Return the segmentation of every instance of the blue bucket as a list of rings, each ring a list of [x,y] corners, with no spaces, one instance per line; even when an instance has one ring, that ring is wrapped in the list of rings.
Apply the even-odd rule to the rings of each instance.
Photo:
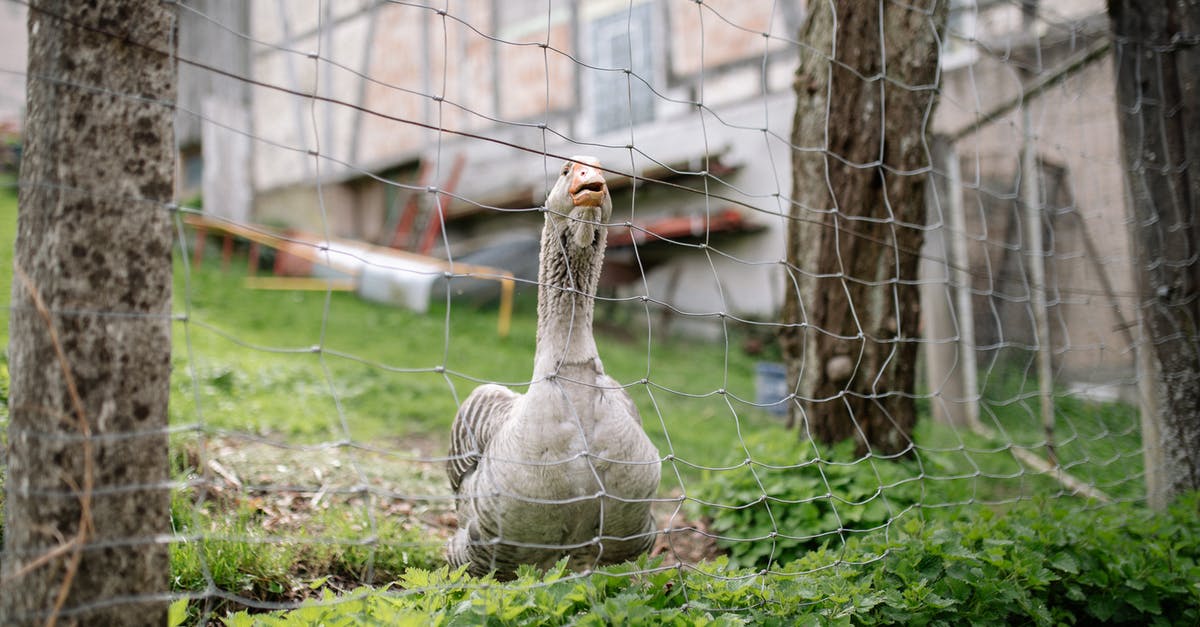
[[[783,363],[769,362],[757,362],[756,367],[756,403],[764,406],[767,411],[776,416],[786,416],[788,412],[788,404],[786,400],[790,395],[787,383],[787,376],[786,367]]]

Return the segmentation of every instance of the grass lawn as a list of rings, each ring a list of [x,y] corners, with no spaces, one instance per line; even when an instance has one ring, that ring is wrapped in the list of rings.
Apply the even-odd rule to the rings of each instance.
[[[532,293],[518,300],[510,336],[501,339],[496,332],[496,310],[440,301],[425,315],[366,302],[349,293],[251,290],[243,287],[244,265],[236,262],[224,273],[213,257],[189,274],[177,263],[175,311],[189,319],[176,324],[171,420],[174,425],[196,424],[206,431],[230,431],[311,444],[347,441],[398,445],[417,438],[426,451],[444,452],[449,428],[459,401],[481,382],[499,380],[521,390],[531,374],[535,321]],[[663,454],[672,453],[684,483],[702,474],[697,467],[720,466],[745,458],[744,435],[778,428],[779,420],[740,399],[754,400],[754,358],[739,350],[745,329],[730,328],[726,343],[662,337],[655,327],[658,319],[635,310],[624,334],[597,331],[601,355],[610,374],[626,385],[640,408],[648,432]],[[1010,445],[1039,450],[1043,439],[1034,384],[1024,374],[1028,364],[1011,359],[998,365],[986,380],[981,420],[1007,439],[994,442],[922,419],[916,435],[931,478],[974,475],[962,481],[987,500],[1044,492],[1053,480],[1029,475],[1011,453]],[[1119,497],[1140,497],[1140,437],[1136,411],[1127,404],[1088,402],[1059,392],[1055,400],[1058,417],[1056,451],[1067,470]],[[664,491],[683,488],[673,471],[664,471]]]
[[[498,337],[496,309],[441,302],[424,314],[365,302],[350,293],[245,289],[245,263],[235,263],[224,272],[215,256],[189,271],[177,257],[172,395],[169,419],[178,432],[173,445],[176,474],[184,480],[206,475],[217,488],[203,492],[188,489],[176,497],[173,509],[177,532],[197,541],[174,546],[173,569],[177,590],[203,590],[209,578],[219,587],[252,598],[282,600],[310,595],[309,585],[341,587],[363,582],[380,584],[396,580],[410,566],[437,566],[452,507],[442,462],[457,404],[481,381],[501,381],[521,390],[531,377],[536,321],[532,291],[518,300],[509,337]],[[683,493],[705,473],[695,466],[716,466],[746,455],[738,433],[776,428],[780,420],[738,399],[754,399],[754,358],[743,354],[735,337],[728,352],[723,342],[645,339],[645,315],[631,322],[634,331],[597,334],[606,370],[629,388],[640,409],[646,429],[661,451],[688,461],[665,467],[661,494]]]
[[[177,480],[205,479],[206,488],[188,487],[175,494],[171,516],[182,542],[173,543],[172,570],[175,590],[202,591],[211,584],[249,599],[288,600],[311,596],[315,589],[342,590],[361,583],[382,584],[398,580],[408,568],[437,566],[451,506],[441,461],[457,404],[480,382],[499,380],[521,390],[530,378],[536,324],[532,291],[518,300],[509,337],[496,335],[496,310],[442,300],[424,314],[368,303],[349,293],[255,290],[244,287],[244,258],[226,269],[213,255],[197,268],[176,257],[170,421],[175,430],[171,454]],[[755,443],[797,440],[777,419],[753,406],[755,358],[740,350],[748,330],[730,326],[722,342],[666,338],[659,317],[633,308],[623,329],[610,330],[601,312],[597,340],[607,371],[628,388],[640,408],[646,429],[662,453],[674,455],[664,468],[660,495],[691,494],[716,475],[752,472],[746,465],[728,471],[704,468],[736,465],[761,451]],[[905,463],[904,475],[919,480],[921,510],[933,512],[941,505],[1008,502],[1064,492],[1054,479],[1028,471],[1012,454],[1013,445],[1041,451],[1036,392],[1019,361],[995,368],[984,392],[984,421],[1009,439],[995,442],[922,419],[916,433],[920,453]],[[1122,403],[1093,403],[1058,394],[1057,453],[1067,471],[1120,499],[1142,498],[1140,443],[1136,410]],[[15,188],[0,188],[0,338],[6,344],[16,209]],[[786,458],[756,457],[756,462],[797,463]],[[720,503],[736,506],[734,496],[723,496]],[[870,463],[856,463],[866,473],[874,472]]]
[[[9,385],[8,354],[7,350],[11,295],[13,259],[17,220],[17,192],[13,178],[9,175],[0,175],[0,348],[0,408],[0,447],[8,448],[8,399]],[[0,484],[6,480],[6,466],[0,464]],[[4,502],[4,493],[0,490],[0,507]],[[0,533],[3,529],[3,521],[0,521]]]
[[[0,304],[0,340],[5,348],[8,344],[9,312],[10,308],[14,246],[17,222],[17,190],[11,175],[0,175]],[[6,351],[0,364],[7,364]],[[7,384],[7,377],[3,377],[4,383]]]
[[[228,530],[229,542],[206,541],[237,585],[262,594],[252,575],[268,565],[276,575],[258,574],[276,588],[295,586],[296,562],[310,577],[328,577],[332,571],[344,581],[392,581],[409,566],[437,565],[448,493],[437,457],[443,455],[457,402],[482,381],[501,381],[520,389],[530,376],[535,328],[533,299],[518,300],[510,337],[500,338],[496,333],[496,310],[438,302],[426,315],[368,303],[348,293],[264,291],[243,288],[244,267],[238,262],[225,271],[212,259],[187,274],[176,264],[176,313],[187,314],[189,321],[175,324],[172,423],[197,426],[223,441],[247,435],[289,445],[325,445],[296,454],[257,445],[253,459],[226,462],[243,476],[259,474],[266,504],[239,502],[222,510],[219,499],[187,514],[192,524]],[[695,486],[721,475],[745,475],[750,467],[705,471],[702,467],[736,466],[750,454],[758,463],[796,464],[797,459],[773,458],[756,443],[799,439],[776,419],[737,399],[752,399],[755,359],[741,350],[740,330],[732,330],[727,343],[655,337],[649,344],[645,316],[634,315],[627,333],[597,333],[607,371],[629,386],[655,444],[680,460],[665,468],[660,494],[696,494]],[[956,515],[959,506],[988,503],[998,506],[1039,495],[1063,494],[1063,488],[1052,478],[1029,471],[1014,456],[1009,442],[991,441],[923,419],[915,435],[921,448],[915,459],[905,462],[904,477],[917,477],[922,508],[929,516]],[[1142,494],[1137,415],[1128,405],[1088,403],[1061,394],[1056,400],[1061,438],[1056,449],[1068,471],[1117,497],[1138,499]],[[339,456],[343,487],[357,480],[348,470],[357,463],[357,473],[382,491],[374,501],[347,495],[324,502],[334,513],[302,506],[292,514],[316,520],[316,533],[272,522],[287,508],[270,502],[281,498],[278,487],[306,465],[295,459],[318,454]],[[1041,432],[1034,391],[1017,363],[997,368],[985,391],[984,418],[1016,444],[1038,450]],[[362,550],[355,542],[369,536],[376,538],[373,574],[364,579]],[[327,481],[338,472],[332,463],[307,460]],[[726,505],[739,505],[762,490],[753,486],[748,495],[718,497]],[[194,560],[181,558],[179,569],[190,569],[192,590],[199,582]],[[378,451],[329,446],[344,441],[377,447]],[[406,519],[388,515],[388,507],[405,509]],[[253,521],[254,535],[233,533]],[[300,473],[300,483],[314,483],[311,471]],[[290,561],[293,584],[283,574]],[[210,445],[219,461],[221,445]],[[875,487],[854,498],[870,498]],[[245,551],[248,540],[260,554]],[[871,464],[856,465],[871,474]]]
[[[923,449],[921,459],[929,468],[931,489],[947,501],[1000,502],[1021,498],[1069,494],[1069,490],[1048,475],[1033,472],[1012,453],[1019,447],[1046,457],[1045,436],[1038,408],[1039,397],[1035,382],[1025,374],[1031,369],[1029,353],[1018,353],[999,359],[983,387],[980,420],[998,436],[989,440],[964,429],[955,430],[926,419],[919,423],[914,437]],[[1117,500],[1139,500],[1145,497],[1139,414],[1137,408],[1123,402],[1097,402],[1075,397],[1057,388],[1053,400],[1055,410],[1054,451],[1063,470]]]
[[[252,290],[242,287],[243,265],[222,274],[215,259],[187,275],[177,263],[174,310],[189,321],[176,323],[171,421],[174,425],[197,424],[206,430],[247,432],[305,443],[351,440],[364,443],[395,442],[414,436],[430,439],[443,451],[458,403],[482,381],[500,381],[522,390],[531,376],[536,321],[532,296],[518,300],[509,337],[496,335],[497,311],[441,302],[424,314],[365,302],[350,293]],[[778,420],[738,399],[754,400],[754,359],[735,347],[727,351],[724,344],[690,340],[645,340],[646,320],[634,318],[632,334],[600,335],[598,341],[607,372],[628,386],[641,411],[648,432],[664,454],[670,451],[696,465],[718,465],[738,443],[738,425],[757,429]]]

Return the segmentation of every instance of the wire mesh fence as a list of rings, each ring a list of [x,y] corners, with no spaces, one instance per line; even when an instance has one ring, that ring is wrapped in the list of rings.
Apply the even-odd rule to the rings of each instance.
[[[170,582],[143,595],[57,604],[41,615],[71,617],[103,607],[185,598],[201,623],[234,609],[284,609],[366,584],[398,596],[439,592],[450,584],[405,579],[407,571],[438,568],[470,504],[500,497],[539,508],[536,534],[509,525],[461,536],[473,549],[488,548],[483,571],[503,566],[499,546],[573,557],[567,577],[696,572],[715,578],[803,577],[834,564],[859,565],[888,557],[888,549],[813,566],[788,566],[810,550],[893,534],[904,522],[1038,498],[1069,500],[1081,509],[1147,498],[1146,473],[1163,472],[1142,426],[1155,373],[1144,330],[1116,95],[1126,41],[1113,38],[1102,2],[865,3],[851,8],[876,28],[819,45],[804,36],[808,12],[833,11],[822,3],[689,1],[299,2],[295,3],[171,2],[176,40],[162,50],[113,25],[86,26],[91,36],[147,49],[178,64],[178,96],[172,101],[9,66],[3,72],[71,92],[175,111],[176,197],[151,207],[171,217],[175,242],[168,427],[170,475],[156,485],[111,484],[101,490],[169,492],[171,532],[111,543],[170,547]],[[566,398],[561,423],[587,431],[625,398],[657,453],[644,461],[607,446],[604,433],[567,436],[521,431],[508,451],[479,450],[482,432],[451,444],[451,425],[474,389],[497,383],[531,399]],[[546,278],[557,242],[540,237],[543,226],[564,221],[594,229],[603,261],[591,287]],[[581,219],[546,202],[564,163],[596,156],[612,203],[611,216]],[[925,35],[933,39],[931,81],[906,83],[892,56]],[[452,489],[445,468],[484,461],[503,476],[487,495]],[[6,583],[67,552],[67,542],[25,555],[7,554]],[[843,170],[883,195],[881,205],[856,213],[837,181]],[[632,539],[659,559],[614,567],[603,554]],[[915,167],[897,167],[898,122],[915,128]],[[844,61],[854,36],[874,41],[876,70]],[[621,508],[632,503],[650,512],[646,529],[618,527]],[[657,489],[634,496],[624,483],[661,466]],[[907,121],[887,117],[910,95],[933,98]],[[70,21],[52,6],[19,3],[34,21]],[[815,135],[794,134],[811,102],[823,102]],[[602,367],[568,358],[593,333]],[[592,480],[567,493],[544,488],[583,470]],[[92,434],[70,427],[62,439],[135,438],[137,433]],[[13,179],[20,192],[57,185],[21,173]],[[537,304],[538,294],[569,300],[568,316]],[[818,176],[799,181],[793,163],[816,157]],[[896,36],[887,18],[899,13],[915,27]],[[739,609],[698,597],[687,602],[714,610]],[[840,107],[857,125],[828,127]],[[496,583],[463,578],[454,587],[486,589]],[[701,569],[720,557],[743,571]],[[41,289],[16,275],[13,294]],[[505,458],[530,443],[542,456]],[[539,411],[517,400],[514,421]],[[836,439],[820,415],[836,409]],[[866,138],[868,158],[842,137]],[[68,310],[43,310],[48,329]],[[831,322],[817,314],[839,306],[846,314]],[[1195,267],[1193,249],[1169,262]],[[57,497],[80,497],[68,478]],[[1163,230],[1195,227],[1183,216]],[[572,516],[595,525],[575,534]],[[801,186],[828,197],[813,205]],[[779,337],[805,338],[790,352]]]

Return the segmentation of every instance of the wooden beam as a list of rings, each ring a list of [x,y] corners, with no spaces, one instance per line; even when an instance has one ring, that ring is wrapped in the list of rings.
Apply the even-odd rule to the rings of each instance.
[[[414,253],[348,240],[331,240],[328,247],[324,245],[325,240],[312,235],[294,234],[286,237],[276,234],[269,229],[198,215],[186,215],[184,219],[185,223],[199,231],[203,230],[235,235],[319,265],[327,265],[325,251],[340,242],[350,247],[376,254],[417,261],[436,267],[446,272],[487,280],[495,280],[501,283],[502,294],[499,313],[498,332],[501,337],[507,336],[511,323],[513,301],[514,277],[512,273],[503,269],[459,262],[450,262]],[[275,277],[247,277],[247,286],[259,289],[343,289],[340,284],[334,283],[332,287],[328,279],[300,277],[293,278]],[[303,280],[320,281],[320,287],[307,287]],[[343,279],[350,282],[347,290],[354,290],[354,279]]]
[[[1038,79],[1027,84],[1017,96],[1002,102],[986,112],[981,114],[973,121],[946,135],[951,141],[956,142],[972,134],[1021,106],[1027,101],[1034,98],[1076,72],[1088,66],[1093,62],[1104,57],[1110,51],[1111,43],[1105,38],[1096,41],[1054,71],[1040,75]]]
[[[244,285],[251,289],[277,290],[314,291],[355,291],[355,280],[351,278],[334,279],[330,278],[306,277],[249,276],[244,279]]]

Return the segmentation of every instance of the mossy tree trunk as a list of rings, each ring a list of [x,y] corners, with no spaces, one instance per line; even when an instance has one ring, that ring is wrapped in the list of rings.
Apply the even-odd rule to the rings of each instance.
[[[174,186],[173,103],[176,85],[173,54],[174,6],[158,0],[43,0],[30,5],[27,104],[9,344],[11,378],[8,468],[0,610],[1,624],[165,625],[170,579],[168,549],[160,538],[171,533],[166,426],[170,357],[172,229],[169,208]]]
[[[1143,417],[1149,501],[1160,508],[1184,492],[1200,489],[1200,209],[1200,0],[1110,0],[1109,7],[1114,37],[1118,121],[1130,198],[1131,234],[1145,343],[1141,346],[1152,372],[1143,372],[1141,384],[1150,387],[1158,409]]]
[[[826,443],[855,437],[860,452],[895,454],[909,449],[915,417],[914,392],[919,313],[917,261],[923,239],[925,174],[930,163],[927,135],[937,97],[939,35],[944,29],[948,1],[928,0],[904,4],[844,1],[814,2],[799,39],[805,44],[795,82],[797,101],[793,127],[792,206],[786,246],[789,270],[781,338],[789,374],[801,402],[792,406],[792,422]]]

